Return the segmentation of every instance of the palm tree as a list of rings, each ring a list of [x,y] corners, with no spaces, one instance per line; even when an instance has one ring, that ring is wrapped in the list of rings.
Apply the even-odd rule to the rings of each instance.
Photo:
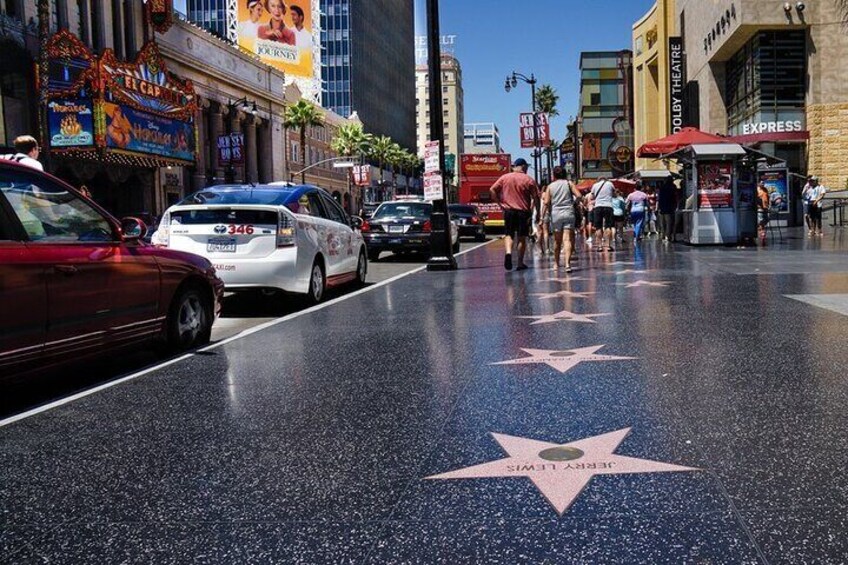
[[[308,127],[316,127],[323,126],[324,122],[323,115],[317,107],[305,100],[301,99],[294,104],[289,106],[285,109],[284,122],[285,128],[299,129],[302,171],[301,174],[301,182],[305,184],[305,169],[307,168],[306,157],[306,131]]]
[[[331,142],[331,149],[339,155],[348,157],[353,156],[360,156],[368,154],[374,138],[372,134],[365,132],[362,124],[356,123],[350,123],[339,127],[336,135]]]
[[[372,159],[378,163],[380,170],[380,181],[382,186],[384,179],[384,167],[389,161],[390,156],[394,143],[390,137],[384,135],[375,137],[371,145],[371,149],[369,155]]]
[[[560,98],[556,91],[551,85],[546,84],[538,87],[536,94],[536,105],[538,111],[548,114],[549,117],[554,117],[559,115],[557,105]]]

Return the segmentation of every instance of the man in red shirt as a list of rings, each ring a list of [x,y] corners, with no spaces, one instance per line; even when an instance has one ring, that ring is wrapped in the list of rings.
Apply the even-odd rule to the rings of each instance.
[[[524,262],[524,257],[526,249],[526,239],[529,234],[532,211],[539,204],[539,192],[538,187],[533,178],[527,175],[528,163],[522,157],[513,162],[512,172],[500,177],[490,189],[490,193],[493,201],[499,204],[504,211],[505,237],[505,255],[504,266],[506,270],[512,270],[512,257],[513,235],[517,233],[518,243],[518,264],[516,270],[520,271],[528,268]]]

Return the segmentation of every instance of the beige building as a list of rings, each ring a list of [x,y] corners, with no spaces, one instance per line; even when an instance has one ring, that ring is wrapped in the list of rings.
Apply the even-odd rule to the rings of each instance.
[[[845,32],[845,3],[840,0],[820,0],[805,2],[781,2],[773,0],[678,0],[677,15],[684,41],[690,111],[701,130],[735,136],[738,140],[785,159],[794,173],[817,174],[831,190],[846,188],[848,175],[848,94],[843,79],[848,75],[848,36]]]
[[[442,114],[439,118],[443,121],[445,137],[445,155],[454,155],[455,170],[460,162],[464,147],[464,95],[461,66],[458,60],[450,55],[443,54],[441,67],[442,71]],[[416,71],[416,118],[418,155],[423,156],[425,144],[429,139],[431,118],[429,107],[429,101],[428,70],[427,66],[417,66]]]
[[[637,150],[642,145],[673,133],[671,114],[669,38],[677,35],[676,28],[677,14],[675,8],[675,0],[657,0],[647,13],[632,26],[633,47],[634,121],[634,146]],[[650,159],[637,159],[635,165],[636,171],[661,168],[662,164]]]

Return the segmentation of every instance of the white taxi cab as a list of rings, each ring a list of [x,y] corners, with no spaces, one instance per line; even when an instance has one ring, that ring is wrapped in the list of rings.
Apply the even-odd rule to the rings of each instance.
[[[359,232],[352,228],[350,219],[341,206],[324,190],[314,186],[283,183],[268,185],[223,185],[206,188],[189,196],[166,211],[153,238],[154,244],[197,254],[208,258],[229,291],[251,290],[274,290],[305,295],[313,304],[321,301],[327,288],[349,283],[364,285],[368,268],[366,247]]]

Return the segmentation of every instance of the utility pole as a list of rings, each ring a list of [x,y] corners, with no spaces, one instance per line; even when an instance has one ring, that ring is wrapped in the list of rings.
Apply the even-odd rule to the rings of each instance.
[[[427,16],[429,97],[430,123],[430,141],[439,141],[439,174],[442,178],[442,198],[434,200],[431,218],[431,256],[426,267],[428,271],[456,270],[457,264],[452,252],[450,221],[447,208],[445,173],[445,158],[444,129],[442,117],[442,80],[438,0],[426,0]]]

